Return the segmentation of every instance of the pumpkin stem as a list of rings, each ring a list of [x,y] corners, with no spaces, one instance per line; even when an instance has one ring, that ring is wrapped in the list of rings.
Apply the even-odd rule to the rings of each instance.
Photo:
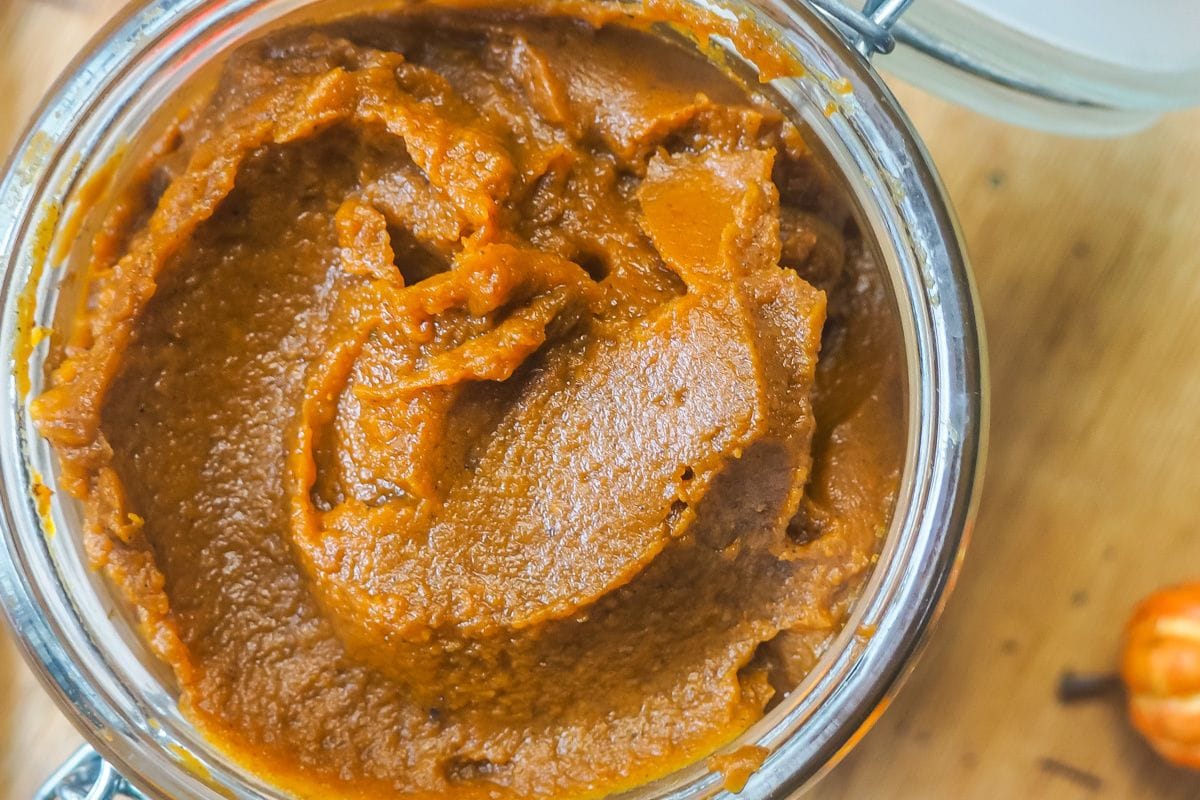
[[[1067,669],[1061,675],[1057,690],[1058,701],[1065,704],[1117,695],[1123,691],[1123,685],[1119,675],[1115,672],[1097,673],[1077,673]]]

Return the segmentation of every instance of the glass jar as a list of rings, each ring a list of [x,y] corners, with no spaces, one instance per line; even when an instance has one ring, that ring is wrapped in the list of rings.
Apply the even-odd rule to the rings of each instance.
[[[350,9],[359,12],[395,6],[395,0],[149,0],[131,7],[106,27],[54,87],[18,148],[0,183],[0,251],[4,260],[0,346],[15,362],[0,378],[5,405],[0,418],[0,509],[6,544],[0,551],[0,598],[26,660],[96,750],[83,749],[47,785],[42,797],[137,797],[240,798],[285,796],[223,755],[179,712],[173,680],[128,624],[127,610],[111,596],[103,576],[88,568],[80,543],[81,510],[58,489],[56,458],[32,426],[25,400],[42,392],[46,343],[27,351],[33,326],[60,326],[73,304],[69,281],[59,269],[96,203],[94,181],[184,85],[206,73],[229,48],[282,22],[312,21]],[[875,240],[900,321],[907,367],[907,453],[895,515],[874,567],[842,630],[803,683],[730,747],[759,743],[770,753],[741,796],[782,799],[809,785],[863,735],[909,668],[954,579],[971,519],[985,439],[984,366],[972,287],[952,213],[928,156],[893,97],[869,65],[808,7],[788,0],[736,1],[725,7],[689,0],[723,14],[736,13],[772,30],[808,69],[807,77],[774,81],[772,86],[831,155],[858,205],[865,236]],[[625,795],[631,798],[710,797],[721,793],[720,778],[699,763]],[[55,493],[47,506],[41,486]]]

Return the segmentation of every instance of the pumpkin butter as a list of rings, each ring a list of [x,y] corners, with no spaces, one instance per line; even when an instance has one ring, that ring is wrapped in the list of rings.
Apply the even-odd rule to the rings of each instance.
[[[595,797],[660,776],[723,747],[799,682],[838,628],[877,548],[894,500],[904,440],[898,337],[885,292],[837,184],[770,100],[630,12],[585,20],[549,13],[426,8],[275,33],[234,53],[213,92],[155,145],[95,238],[87,277],[90,298],[33,413],[60,453],[67,488],[85,503],[87,551],[130,600],[150,647],[175,670],[185,713],[243,763],[302,796]]]

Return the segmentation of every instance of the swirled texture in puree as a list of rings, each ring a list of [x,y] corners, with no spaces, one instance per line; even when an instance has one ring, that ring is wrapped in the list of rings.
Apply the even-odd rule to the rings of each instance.
[[[311,795],[577,796],[606,794],[700,758],[734,737],[799,680],[839,624],[889,517],[902,443],[895,336],[882,292],[833,184],[777,109],[683,46],[622,25],[478,12],[422,12],[277,34],[237,52],[210,99],[159,144],[95,240],[89,304],[34,412],[62,456],[69,488],[86,502],[88,550],[131,599],[152,648],[175,668],[185,710],[234,754],[293,789]]]

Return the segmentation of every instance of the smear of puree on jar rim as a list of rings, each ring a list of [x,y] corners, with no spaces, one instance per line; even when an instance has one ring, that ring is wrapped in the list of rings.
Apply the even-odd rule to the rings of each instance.
[[[185,713],[236,760],[297,794],[310,797],[597,797],[653,779],[720,750],[798,684],[840,627],[890,518],[904,444],[899,340],[886,293],[839,184],[770,100],[657,28],[668,8],[600,7],[587,19],[547,11],[421,6],[400,13],[279,31],[236,51],[214,90],[150,149],[98,235],[88,270],[90,298],[32,412],[63,461],[65,487],[85,504],[87,551],[134,607],[148,645],[175,670]],[[736,758],[736,786],[755,767]]]

